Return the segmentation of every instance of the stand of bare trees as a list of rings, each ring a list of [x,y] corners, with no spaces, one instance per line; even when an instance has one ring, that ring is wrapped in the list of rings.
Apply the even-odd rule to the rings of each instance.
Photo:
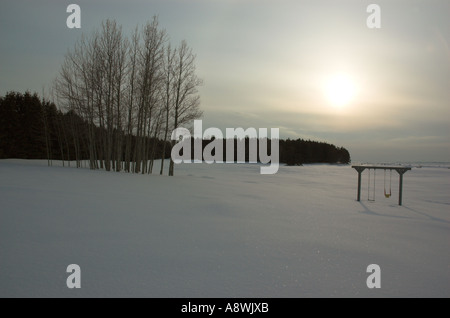
[[[100,29],[89,36],[84,35],[66,55],[58,77],[55,81],[54,88],[58,104],[68,112],[72,112],[82,118],[88,127],[86,136],[76,135],[80,130],[76,123],[68,120],[61,123],[70,127],[61,127],[61,134],[72,137],[76,153],[82,142],[87,144],[90,169],[102,168],[108,171],[124,171],[144,174],[152,172],[154,158],[166,158],[166,146],[171,131],[179,126],[202,116],[198,88],[203,83],[196,74],[195,63],[195,56],[184,40],[175,49],[170,45],[166,31],[160,28],[156,16],[152,21],[140,28],[137,27],[129,39],[123,35],[121,27],[113,20],[104,21]],[[158,143],[162,139],[162,153],[157,153]],[[173,175],[173,161],[169,167],[169,175]],[[160,173],[163,174],[164,165],[162,161]]]

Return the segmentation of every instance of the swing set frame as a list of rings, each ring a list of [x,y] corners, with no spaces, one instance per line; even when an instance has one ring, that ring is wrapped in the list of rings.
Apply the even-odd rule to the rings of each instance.
[[[385,171],[385,197],[390,197],[391,193],[391,187],[388,194],[386,192],[386,170],[390,170],[390,184],[391,182],[392,174],[392,170],[396,170],[399,175],[399,194],[398,203],[401,207],[402,203],[403,185],[403,176],[407,171],[412,169],[410,167],[398,166],[388,166],[378,165],[380,166],[372,165],[354,165],[352,166],[358,173],[358,178],[357,197],[357,201],[361,201],[361,185],[362,173],[365,169],[369,169],[369,191],[370,189],[370,170],[374,169],[374,195],[372,200],[370,198],[370,192],[367,200],[371,201],[375,200],[375,172],[377,169],[381,169]]]

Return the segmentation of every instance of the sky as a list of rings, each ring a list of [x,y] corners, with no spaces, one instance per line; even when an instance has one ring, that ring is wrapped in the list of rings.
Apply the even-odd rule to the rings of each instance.
[[[349,149],[353,162],[450,161],[450,18],[450,1],[315,0],[129,0],[74,0],[66,1],[34,0],[0,0],[0,96],[12,91],[41,93],[50,87],[60,68],[66,52],[72,48],[82,33],[89,34],[101,25],[102,20],[113,18],[122,26],[125,34],[129,34],[138,25],[143,25],[157,14],[161,28],[165,28],[174,46],[184,39],[197,55],[197,74],[204,82],[200,89],[201,107],[204,112],[203,129],[210,127],[227,128],[279,128],[281,138],[302,138],[329,142]],[[66,26],[67,6],[73,2],[81,7],[81,29],[70,29]],[[366,9],[372,2],[380,7],[380,28],[369,28],[366,21],[372,13]]]

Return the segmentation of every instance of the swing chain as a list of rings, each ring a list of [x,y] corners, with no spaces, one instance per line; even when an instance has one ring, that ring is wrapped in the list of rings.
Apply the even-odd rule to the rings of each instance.
[[[389,184],[389,192],[386,191],[386,169],[384,169],[384,194],[386,198],[390,198],[392,193],[392,169],[390,169],[390,174],[389,179],[390,177]]]
[[[371,170],[369,167],[368,171],[369,175],[368,180],[368,201],[375,201],[375,185],[376,173],[376,169],[372,169],[374,170],[373,175],[373,197],[371,200],[370,195],[370,183],[371,185],[370,178],[371,174]]]

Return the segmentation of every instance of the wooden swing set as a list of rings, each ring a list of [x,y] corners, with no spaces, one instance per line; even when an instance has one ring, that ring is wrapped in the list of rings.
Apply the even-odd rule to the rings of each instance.
[[[407,171],[412,169],[410,167],[396,166],[386,166],[364,165],[356,165],[352,166],[358,173],[358,182],[357,197],[357,201],[360,201],[361,193],[361,178],[362,172],[366,169],[368,169],[368,201],[375,201],[375,191],[376,169],[384,169],[384,194],[385,198],[390,198],[392,194],[392,170],[396,170],[399,175],[399,197],[398,204],[402,206],[403,180],[403,174]],[[387,178],[387,170],[389,170],[389,178]],[[372,169],[373,173],[372,182],[371,181]],[[371,185],[373,189],[371,195]],[[389,179],[389,182],[386,180]],[[389,184],[389,187],[386,186]]]

